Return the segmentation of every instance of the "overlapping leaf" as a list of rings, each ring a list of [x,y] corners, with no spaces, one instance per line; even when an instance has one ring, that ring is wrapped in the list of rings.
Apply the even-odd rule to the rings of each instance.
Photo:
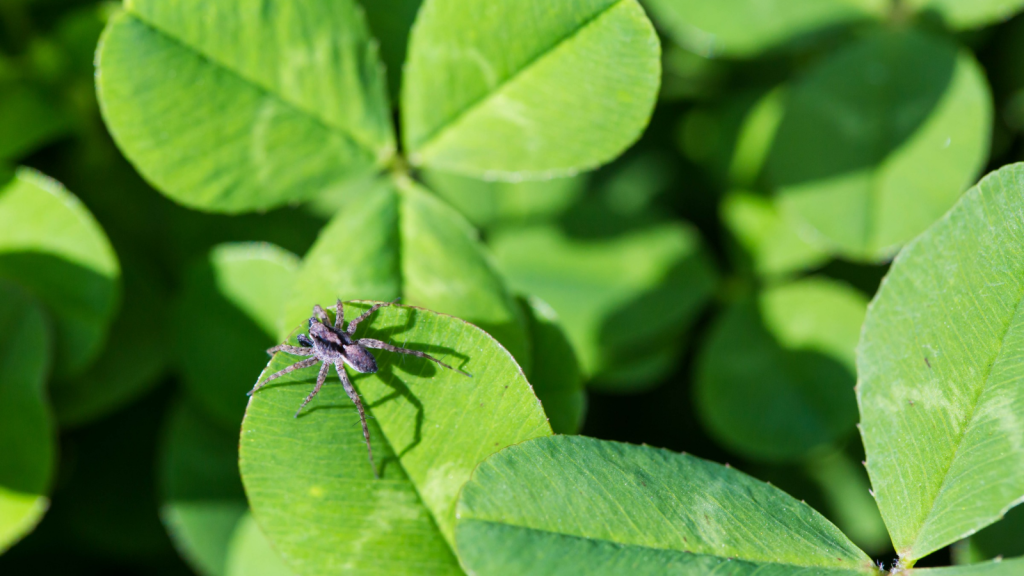
[[[1007,20],[1024,7],[1024,1],[1020,0],[907,0],[906,5],[910,8],[928,14],[937,14],[946,24],[955,29],[970,29]]]
[[[506,179],[540,178],[592,168],[614,158],[639,137],[651,114],[660,79],[660,46],[653,28],[636,0],[587,0],[553,3],[546,0],[497,0],[486,2],[465,2],[458,0],[425,0],[413,28],[402,88],[403,142],[413,164],[476,176]]]
[[[354,376],[353,381],[367,408],[374,453],[382,477],[376,480],[369,465],[356,411],[334,375],[301,416],[293,416],[317,377],[313,368],[288,374],[253,395],[242,428],[240,463],[246,492],[259,525],[297,573],[315,575],[345,571],[355,574],[461,574],[452,550],[455,498],[476,464],[505,446],[552,433],[541,407],[512,356],[483,331],[459,319],[421,309],[395,305],[380,310],[358,327],[357,337],[373,337],[429,353],[474,375],[469,377],[414,357],[378,352],[378,373]],[[296,358],[279,352],[264,371],[264,377],[295,362]],[[346,304],[347,318],[353,318],[369,304]]]
[[[46,319],[38,303],[18,287],[0,280],[0,444],[3,448],[0,452],[0,553],[33,529],[49,505],[48,495],[55,466],[55,433],[53,420],[45,400],[45,384],[51,368],[51,344]]]
[[[735,470],[683,454],[647,447],[600,441],[584,437],[553,436],[509,447],[480,464],[459,498],[456,537],[461,560],[472,573],[481,576],[533,574],[642,575],[768,574],[777,575],[815,574],[838,576],[878,574],[870,559],[822,516],[779,490]]]
[[[833,281],[821,279],[806,279],[769,289],[755,298],[742,300],[726,310],[709,336],[699,364],[695,392],[700,414],[712,433],[731,448],[753,459],[784,460],[798,459],[851,433],[856,422],[854,353],[867,305],[865,298],[853,289]]]
[[[713,2],[698,0],[644,0],[655,19],[676,41],[694,51],[708,56],[751,57],[765,50],[838,25],[882,17],[887,7],[886,0],[720,0]]]
[[[817,242],[845,256],[867,260],[883,260],[941,216],[971,184],[987,157],[991,119],[991,97],[983,72],[970,54],[944,39],[911,30],[877,32],[840,50],[811,69],[785,93],[785,109],[762,172],[765,183],[779,196],[779,205],[787,219],[798,218],[814,229]]]
[[[0,276],[24,287],[48,309],[54,329],[55,347],[54,373],[59,376],[69,376],[81,373],[100,351],[116,309],[120,271],[117,258],[105,234],[93,217],[76,198],[56,182],[28,169],[20,169],[13,180],[0,190]]]
[[[457,316],[478,325],[499,340],[524,366],[529,367],[527,336],[520,313],[501,279],[482,252],[474,230],[458,213],[408,179],[401,178],[388,182],[351,203],[324,228],[316,242],[304,258],[285,312],[285,325],[288,331],[310,316],[313,304],[333,305],[337,299],[355,298],[388,301],[401,297],[402,302]]]
[[[746,192],[734,191],[725,198],[720,209],[722,219],[749,257],[755,272],[761,275],[770,277],[781,276],[822,264],[830,258],[828,252],[821,247],[810,242],[800,235],[799,229],[804,223],[787,221],[770,199]],[[807,230],[808,235],[813,235],[813,230]]]
[[[1024,231],[1024,164],[1002,168],[981,181],[947,215],[901,252],[883,283],[869,311],[858,351],[859,401],[868,468],[877,500],[898,553],[911,562],[997,521],[1012,505],[1024,500],[1024,389],[1020,384],[1024,364],[1024,330],[1021,313],[1024,296]]]
[[[98,52],[98,91],[106,123],[119,146],[144,176],[170,197],[193,208],[225,212],[240,212],[268,208],[307,199],[390,160],[395,148],[384,74],[363,17],[354,0],[250,3],[239,0],[175,1],[134,0],[126,3],[125,11],[110,20]]]

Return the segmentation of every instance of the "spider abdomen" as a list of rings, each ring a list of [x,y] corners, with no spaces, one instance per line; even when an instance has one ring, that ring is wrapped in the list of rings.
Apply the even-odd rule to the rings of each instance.
[[[344,351],[342,355],[344,361],[356,371],[360,373],[375,373],[378,369],[374,356],[364,348],[358,345],[343,346]]]

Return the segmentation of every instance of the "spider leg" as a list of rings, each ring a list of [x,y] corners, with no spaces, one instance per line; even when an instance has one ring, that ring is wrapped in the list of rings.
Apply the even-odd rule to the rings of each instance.
[[[402,298],[397,298],[393,301],[389,302],[379,302],[375,304],[369,309],[357,318],[353,320],[348,324],[347,331],[349,335],[353,335],[356,329],[357,325],[370,316],[374,312],[378,310],[379,308],[389,306],[398,302]]]
[[[315,357],[303,360],[291,365],[268,377],[261,382],[258,382],[254,388],[246,395],[250,396],[269,382],[294,371],[312,366],[321,360]]]
[[[344,327],[344,310],[342,301],[338,298],[336,306],[336,317],[334,327],[338,330],[342,330]]]
[[[346,393],[356,406],[359,414],[369,459],[375,478],[380,478],[374,462],[369,432],[367,427],[365,411],[360,398],[353,386],[344,368],[343,364],[339,361],[335,366]]]
[[[329,318],[323,308],[318,304],[313,306],[313,311],[315,315],[322,323],[327,324],[329,323]]]
[[[324,362],[321,367],[318,376],[316,386],[308,396],[304,400],[295,414],[296,419],[302,411],[302,410],[318,393],[325,382],[329,369],[330,365],[328,362]]]
[[[290,354],[302,356],[310,356],[314,354],[313,348],[309,347],[300,347],[283,344],[274,347],[267,350],[267,353],[272,355],[278,351],[282,351]]]
[[[426,353],[410,349],[398,347],[379,340],[368,338],[364,338],[356,341],[356,343],[367,348],[379,349],[392,352],[411,355],[427,359],[433,361],[441,366],[460,373],[468,377],[472,377],[472,375],[459,369],[457,369]]]

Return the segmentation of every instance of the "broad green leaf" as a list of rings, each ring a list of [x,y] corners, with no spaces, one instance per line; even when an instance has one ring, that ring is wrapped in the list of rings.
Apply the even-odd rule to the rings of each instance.
[[[69,120],[66,114],[51,102],[49,98],[40,90],[25,83],[0,82],[0,160],[6,161],[19,159],[67,132],[69,128]]]
[[[161,517],[179,552],[198,573],[207,576],[226,576],[230,544],[241,521],[248,509],[237,466],[238,450],[237,438],[230,428],[225,429],[207,418],[203,412],[182,401],[172,406],[163,434],[160,458]]]
[[[929,14],[937,14],[950,27],[954,29],[969,29],[997,23],[1007,20],[1024,8],[1024,1],[1020,0],[904,0],[908,8]]]
[[[103,230],[83,205],[58,183],[34,171],[22,168],[8,185],[0,190],[0,277],[16,282],[26,289],[48,309],[54,330],[55,342],[54,372],[58,376],[71,376],[82,372],[101,350],[118,301],[120,270],[117,258]]]
[[[720,206],[720,217],[749,257],[756,273],[768,277],[782,276],[824,264],[829,258],[828,252],[806,240],[799,232],[802,222],[790,222],[781,214],[771,199],[743,191],[734,191],[727,195]]]
[[[736,576],[757,574],[843,576],[878,574],[870,559],[816,511],[771,486],[735,470],[690,456],[659,449],[573,436],[555,436],[526,442],[503,450],[480,465],[462,491],[458,504],[456,536],[460,558],[470,572],[479,576],[580,574],[685,575],[727,574]]]
[[[549,180],[518,182],[483,181],[478,179],[430,170],[423,173],[425,180],[432,190],[462,213],[474,225],[485,228],[501,225],[515,224],[554,217],[568,209],[582,194],[585,180],[581,177],[559,178]]]
[[[695,230],[679,223],[664,223],[607,238],[593,239],[575,239],[551,224],[496,231],[491,237],[491,246],[499,266],[513,289],[520,293],[536,295],[551,305],[560,317],[580,360],[585,375],[600,380],[607,377],[606,384],[591,383],[604,388],[623,390],[640,388],[650,384],[671,367],[671,363],[661,364],[645,378],[613,379],[615,373],[660,357],[661,351],[670,347],[676,357],[679,340],[709,297],[715,283],[715,275]]]
[[[904,572],[909,576],[1016,576],[1024,572],[1024,558],[1004,561],[995,561],[977,565],[954,567],[917,569]]]
[[[51,348],[46,319],[38,304],[28,295],[15,286],[0,281],[0,447],[0,519],[0,554],[33,529],[50,505],[48,495],[55,463],[55,426],[45,399],[45,383],[51,367]]]
[[[855,376],[855,351],[867,304],[865,297],[853,289],[837,282],[820,278],[809,278],[771,288],[754,297],[743,299],[729,307],[719,319],[707,340],[698,362],[695,393],[700,414],[709,430],[726,445],[749,458],[778,461],[801,459],[815,449],[824,447],[851,433],[857,420],[854,392]]]
[[[226,576],[294,576],[294,572],[288,568],[259,528],[251,515],[247,513],[239,522],[231,539],[228,552]]]
[[[1024,507],[1018,506],[1009,511],[1003,519],[973,535],[964,541],[954,546],[954,557],[957,563],[974,563],[999,557],[1009,557],[1024,556]]]
[[[128,0],[124,12],[112,18],[102,38],[98,54],[97,88],[105,121],[120,148],[146,178],[175,201],[197,209],[232,213],[264,209],[311,198],[354,176],[386,163],[396,151],[384,75],[362,14],[354,0],[291,2],[275,0],[258,4],[241,0]]]
[[[695,52],[710,57],[751,57],[772,48],[834,26],[883,17],[888,7],[886,0],[720,0],[713,2],[698,0],[644,0],[654,19],[677,42]]]
[[[363,197],[347,205],[321,232],[316,242],[304,258],[285,312],[285,329],[279,333],[282,338],[299,322],[310,317],[313,305],[333,306],[337,299],[355,298],[390,301],[400,297],[402,302],[457,316],[478,325],[501,342],[524,366],[529,367],[525,327],[518,308],[481,249],[476,232],[459,214],[410,180],[401,177],[371,190]]]
[[[486,2],[466,2],[459,0],[425,0],[413,28],[403,80],[401,105],[404,143],[412,164],[492,179],[521,180],[565,175],[596,167],[614,158],[639,137],[650,118],[660,82],[660,45],[655,31],[636,0],[583,0],[553,3],[548,0],[494,0]]]
[[[942,215],[972,182],[987,159],[992,118],[991,95],[981,67],[967,51],[944,39],[909,29],[877,32],[847,46],[815,65],[785,92],[786,108],[764,167],[763,179],[779,197],[779,206],[786,217],[799,218],[815,229],[819,242],[852,259],[884,260]]]
[[[356,411],[334,374],[299,418],[294,414],[316,381],[316,369],[301,370],[282,377],[253,395],[243,424],[240,453],[242,477],[255,518],[272,543],[298,575],[347,574],[462,574],[451,548],[455,520],[454,511],[456,496],[475,466],[502,447],[552,433],[541,406],[511,355],[481,329],[456,318],[417,308],[396,305],[381,309],[359,326],[355,336],[377,338],[431,354],[472,374],[471,378],[418,358],[381,351],[375,353],[380,369],[376,374],[351,375],[366,408],[375,458],[382,478],[373,478]],[[298,358],[282,353],[275,355],[264,372],[264,377],[294,363]],[[351,319],[369,307],[367,303],[346,303],[346,318]]]
[[[54,380],[49,385],[50,399],[58,422],[62,428],[76,427],[100,418],[130,403],[143,395],[156,385],[170,362],[169,338],[166,332],[170,320],[163,307],[155,304],[167,301],[163,289],[132,266],[139,263],[128,260],[125,266],[123,303],[111,326],[110,333],[117,336],[108,339],[103,351],[86,372],[78,376]]]
[[[576,434],[582,426],[586,403],[586,398],[579,366],[574,349],[561,325],[556,312],[545,302],[539,298],[532,296],[521,301],[527,311],[531,348],[532,365],[529,375],[529,380],[548,417],[553,431],[559,434]]]
[[[859,402],[868,469],[876,497],[898,553],[909,562],[921,558],[998,520],[1013,505],[1024,500],[1024,388],[1020,384],[1024,347],[1021,308],[1024,293],[1024,221],[1020,207],[1024,201],[1024,165],[1014,164],[988,175],[945,216],[899,253],[871,306],[858,349]]]
[[[219,244],[189,271],[174,318],[176,345],[183,383],[188,394],[197,404],[224,426],[236,427],[242,417],[246,401],[245,393],[252,388],[251,374],[267,363],[266,350],[276,344],[276,335],[281,332],[280,317],[300,264],[294,255],[273,245],[253,243]]]
[[[381,58],[386,67],[388,84],[393,95],[399,94],[403,66],[407,54],[408,38],[422,0],[359,0],[364,9],[369,26],[374,36],[380,43]]]

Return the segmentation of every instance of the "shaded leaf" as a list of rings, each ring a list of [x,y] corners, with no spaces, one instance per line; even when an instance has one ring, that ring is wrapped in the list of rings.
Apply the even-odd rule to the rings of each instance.
[[[25,288],[47,308],[54,328],[55,346],[54,372],[58,376],[69,376],[81,373],[100,351],[116,309],[120,271],[116,255],[101,227],[81,203],[58,183],[34,171],[22,168],[8,185],[0,191],[0,277],[12,280]]]
[[[410,180],[401,178],[368,191],[363,197],[351,203],[322,230],[316,242],[304,258],[285,312],[285,325],[291,327],[310,316],[313,304],[334,305],[337,299],[355,298],[388,301],[401,297],[404,304],[421,306],[463,318],[479,326],[500,341],[524,366],[529,367],[527,338],[521,314],[502,281],[481,250],[476,231],[456,212]]]
[[[41,90],[24,83],[0,82],[0,161],[7,161],[19,159],[67,132],[71,126],[67,115],[51,101]]]
[[[315,368],[294,372],[253,394],[243,425],[240,464],[248,498],[257,522],[296,573],[316,575],[345,571],[355,574],[461,574],[451,548],[455,501],[459,490],[480,461],[503,447],[552,432],[538,400],[511,355],[483,331],[461,320],[421,309],[390,305],[360,325],[356,337],[369,336],[427,352],[473,374],[471,378],[417,358],[380,351],[376,355],[380,370],[376,374],[354,375],[352,379],[366,404],[375,457],[383,478],[373,479],[356,411],[334,375],[300,417],[293,416],[317,378]],[[296,362],[296,358],[279,352],[264,371],[264,377]],[[348,303],[345,316],[351,319],[369,306],[363,303]]]
[[[0,281],[0,444],[3,448],[0,452],[0,554],[33,529],[50,505],[48,495],[55,465],[56,439],[53,419],[45,399],[45,386],[51,363],[51,345],[45,317],[37,302],[17,287]]]
[[[1024,507],[1018,506],[1009,511],[1004,518],[957,544],[953,549],[954,560],[959,564],[975,563],[999,557],[1009,557],[1024,556]]]
[[[800,219],[815,229],[818,242],[847,257],[868,260],[883,260],[941,216],[972,182],[987,159],[991,121],[991,97],[982,69],[969,53],[944,39],[908,29],[875,33],[842,49],[815,65],[785,93],[786,107],[763,171],[764,182],[777,193],[783,214]]]
[[[574,349],[561,325],[556,312],[544,301],[536,297],[528,297],[521,301],[527,312],[530,337],[532,364],[529,379],[535,393],[542,404],[554,432],[560,434],[576,434],[582,426],[586,403],[586,398],[579,366]]]
[[[229,545],[236,529],[248,509],[237,466],[238,449],[235,434],[211,421],[199,410],[179,401],[172,406],[161,439],[160,462],[161,517],[178,551],[199,574],[210,576],[226,576]]]
[[[869,479],[863,467],[840,450],[813,457],[803,466],[808,475],[815,481],[826,501],[830,517],[841,530],[857,545],[874,556],[889,552],[889,536],[876,504],[870,493]]]
[[[583,191],[584,179],[580,177],[560,178],[538,181],[513,182],[487,181],[431,170],[427,170],[423,175],[430,188],[464,215],[476,226],[486,228],[506,224],[516,224],[553,217],[565,211],[580,197]]]
[[[374,36],[380,43],[381,58],[386,67],[388,84],[393,95],[399,94],[403,67],[407,53],[409,35],[422,0],[361,0],[369,26]]]
[[[413,28],[402,85],[403,142],[413,164],[476,176],[514,180],[565,175],[596,167],[614,158],[638,138],[650,118],[660,82],[660,47],[656,33],[636,0],[587,0],[554,4],[545,0],[501,0],[468,3],[457,0],[425,0]]]
[[[228,555],[226,576],[291,576],[295,573],[288,568],[259,528],[250,514],[245,514],[239,522],[230,542]]]
[[[1024,559],[1015,559],[1017,560],[997,561],[968,566],[939,568],[928,568],[911,570],[907,572],[908,576],[1017,576],[1024,568]]]
[[[1024,6],[1024,1],[1020,0],[906,0],[905,3],[908,8],[931,14],[936,14],[950,27],[954,29],[971,29],[1008,20]]]
[[[784,275],[815,267],[824,263],[830,258],[828,252],[820,247],[805,240],[798,232],[799,226],[807,226],[800,222],[788,222],[770,199],[744,191],[734,191],[727,195],[720,206],[721,218],[750,258],[754,269],[759,275],[771,277]]]
[[[215,246],[204,260],[196,263],[187,276],[174,319],[179,364],[182,371],[182,381],[190,398],[222,425],[230,429],[238,426],[246,403],[245,393],[252,388],[251,374],[267,363],[266,350],[276,344],[276,335],[281,332],[280,317],[299,266],[298,259],[292,254],[271,244],[259,243],[230,243]]]
[[[458,505],[457,543],[461,560],[472,573],[482,576],[532,574],[667,574],[682,575],[815,574],[837,576],[877,574],[870,559],[818,513],[779,490],[735,470],[683,454],[648,447],[608,442],[577,436],[555,436],[526,442],[503,450],[480,465],[462,491]]]
[[[888,7],[885,0],[722,0],[711,2],[699,0],[643,0],[655,20],[675,41],[695,52],[710,57],[752,57],[763,51],[829,27],[883,17]]]
[[[105,120],[119,147],[149,181],[175,201],[198,209],[238,213],[305,200],[388,161],[396,151],[384,75],[362,14],[353,0],[255,3],[234,0],[161,2],[154,0],[132,0],[106,27],[98,53],[98,92]]]
[[[639,376],[616,377],[616,371],[626,372],[655,358],[668,346],[676,357],[680,338],[710,296],[715,282],[715,274],[703,251],[700,238],[694,229],[678,223],[664,223],[603,239],[577,239],[568,236],[553,224],[497,231],[492,235],[491,246],[498,263],[513,289],[521,293],[536,295],[550,304],[559,315],[577,353],[585,375],[599,380],[589,385],[616,390],[638,389],[653,383],[672,366],[672,362],[658,363],[657,368]]]
[[[701,416],[709,431],[730,448],[752,459],[783,461],[803,458],[816,448],[827,446],[853,431],[857,416],[853,389],[855,384],[854,355],[867,304],[866,299],[852,288],[831,280],[811,278],[767,289],[756,297],[746,298],[734,304],[720,317],[707,340],[698,362],[695,393]]]
[[[1021,303],[1024,296],[1024,221],[1020,207],[1024,199],[1024,165],[1005,166],[984,179],[945,216],[901,252],[888,273],[868,313],[858,352],[859,402],[868,469],[879,506],[899,555],[909,561],[919,559],[998,520],[1010,507],[1024,499],[1024,389],[1020,385],[1023,353]]]

